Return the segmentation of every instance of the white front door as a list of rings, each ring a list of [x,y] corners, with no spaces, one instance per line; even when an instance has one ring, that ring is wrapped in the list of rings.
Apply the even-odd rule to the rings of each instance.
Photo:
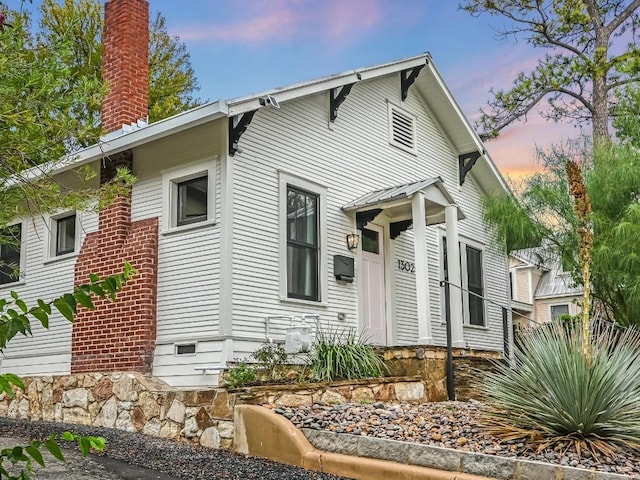
[[[387,345],[385,287],[385,267],[383,241],[383,227],[369,223],[362,231],[362,262],[363,314],[363,324],[365,337],[371,342],[380,345]]]

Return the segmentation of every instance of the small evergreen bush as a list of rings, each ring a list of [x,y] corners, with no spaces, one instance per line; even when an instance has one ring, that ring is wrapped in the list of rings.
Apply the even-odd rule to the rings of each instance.
[[[555,322],[522,333],[516,349],[514,365],[498,364],[496,372],[484,375],[483,390],[491,409],[485,415],[489,433],[508,439],[526,438],[542,447],[561,444],[574,445],[578,453],[586,447],[593,453],[613,454],[618,446],[640,451],[640,333],[634,329],[622,329],[594,321],[588,345],[584,345],[579,324]]]

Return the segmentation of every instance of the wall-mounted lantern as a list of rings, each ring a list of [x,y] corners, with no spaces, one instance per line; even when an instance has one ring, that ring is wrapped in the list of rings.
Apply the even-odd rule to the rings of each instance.
[[[358,248],[360,237],[360,235],[356,233],[351,233],[346,235],[347,246],[349,250],[353,250]]]

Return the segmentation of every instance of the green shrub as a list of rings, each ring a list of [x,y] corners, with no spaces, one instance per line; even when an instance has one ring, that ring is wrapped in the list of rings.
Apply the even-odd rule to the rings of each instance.
[[[621,330],[611,326],[594,322],[588,346],[583,345],[580,328],[567,328],[567,323],[555,322],[522,333],[515,354],[515,365],[499,364],[496,372],[484,375],[483,390],[491,409],[484,415],[490,432],[506,439],[527,438],[544,446],[572,443],[578,451],[586,447],[595,453],[612,454],[617,446],[640,450],[640,342],[640,333],[633,329]]]
[[[250,383],[255,382],[257,378],[257,374],[256,369],[244,363],[240,362],[226,372],[224,376],[224,382],[228,388],[237,388],[245,386]]]
[[[260,373],[264,380],[269,381],[281,380],[284,376],[287,370],[287,362],[288,356],[281,344],[273,343],[266,343],[255,352],[250,355],[260,363]]]
[[[362,335],[357,336],[353,328],[346,329],[331,329],[319,332],[313,350],[308,358],[313,380],[330,382],[335,380],[346,379],[346,380],[379,377],[383,376],[388,370],[382,359]]]

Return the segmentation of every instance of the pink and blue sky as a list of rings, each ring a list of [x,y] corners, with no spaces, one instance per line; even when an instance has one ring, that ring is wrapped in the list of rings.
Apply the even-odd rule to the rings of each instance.
[[[504,24],[501,18],[484,16],[476,18],[457,8],[458,0],[246,0],[150,0],[151,10],[162,12],[166,17],[169,31],[185,42],[201,86],[201,96],[212,100],[233,98],[292,83],[429,52],[467,116],[473,121],[489,97],[489,88],[508,88],[518,72],[532,69],[542,51],[535,51],[523,40],[506,43],[497,39],[496,30]],[[504,175],[515,178],[538,167],[535,152],[537,146],[544,148],[580,133],[572,125],[547,123],[532,111],[526,123],[519,123],[505,130],[498,140],[487,142],[487,149]]]
[[[490,88],[508,88],[518,72],[531,70],[543,51],[531,49],[524,40],[505,42],[498,40],[496,32],[505,22],[501,18],[484,16],[476,18],[457,8],[457,0],[149,0],[152,14],[158,10],[166,16],[169,33],[180,37],[190,53],[193,66],[201,87],[200,96],[208,100],[228,99],[357,68],[388,62],[428,51],[467,116],[473,121],[489,97]],[[547,123],[534,112],[530,112],[526,123],[518,123],[503,131],[499,139],[487,143],[487,150],[505,176],[516,178],[539,167],[535,156],[536,147],[544,147],[578,135],[579,131],[571,125]],[[35,0],[27,8],[37,9],[41,1]],[[14,7],[21,0],[4,0]]]

